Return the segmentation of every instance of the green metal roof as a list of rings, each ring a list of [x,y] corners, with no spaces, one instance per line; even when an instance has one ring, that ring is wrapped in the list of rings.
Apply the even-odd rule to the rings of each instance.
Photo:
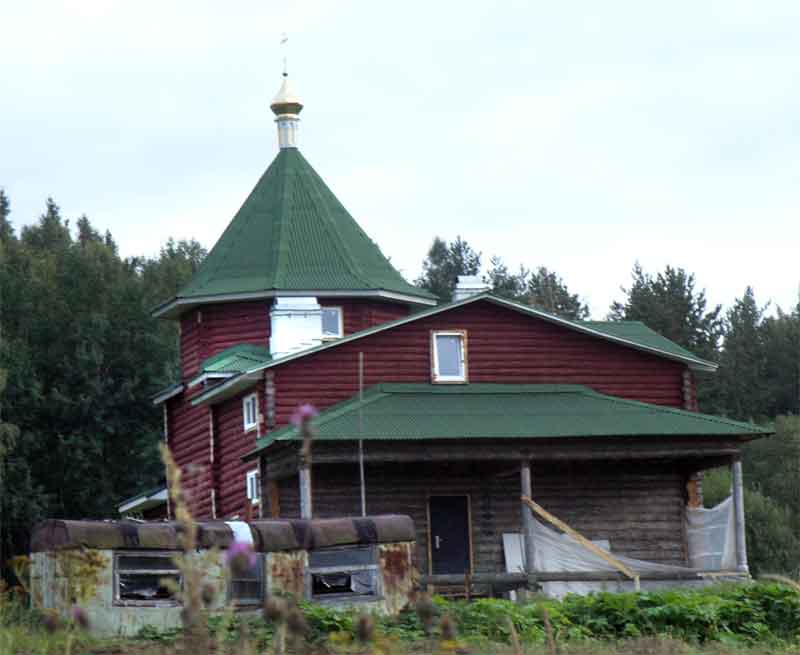
[[[411,384],[380,384],[365,391],[363,403],[356,397],[329,408],[315,420],[317,440],[399,440],[531,438],[665,436],[746,436],[771,434],[770,430],[724,418],[623,399],[598,393],[583,385],[489,384],[445,385]],[[257,441],[257,446],[250,456],[278,441],[291,441],[300,439],[296,428],[289,425]]]
[[[665,352],[681,357],[699,359],[696,355],[650,328],[645,324],[639,321],[579,321],[578,323],[613,337],[625,339]]]
[[[435,296],[407,282],[360,227],[296,148],[283,148],[279,152],[189,283],[179,291],[175,299],[156,310],[157,315],[167,313],[176,302],[191,304],[192,299],[205,302],[216,296],[231,296],[272,292],[386,292],[410,297],[420,303],[433,304]]]
[[[200,366],[201,373],[240,373],[271,360],[269,350],[265,347],[253,344],[237,344],[203,361]]]

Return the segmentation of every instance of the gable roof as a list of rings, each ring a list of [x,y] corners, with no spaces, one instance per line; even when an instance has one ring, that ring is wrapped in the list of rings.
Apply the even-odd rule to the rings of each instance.
[[[367,390],[362,401],[356,396],[324,411],[315,419],[315,440],[395,440],[623,437],[713,436],[745,437],[771,434],[770,430],[738,421],[600,394],[583,385],[549,384],[473,384],[454,386],[391,383],[378,385]],[[257,441],[256,449],[245,457],[250,457],[276,442],[301,440],[298,429],[288,425]]]
[[[283,148],[279,152],[191,280],[173,299],[156,308],[154,315],[175,317],[182,310],[202,303],[273,296],[278,294],[323,296],[330,295],[368,295],[427,305],[435,304],[436,298],[429,292],[409,284],[356,222],[296,148]]]
[[[333,341],[266,362],[206,391],[192,400],[193,405],[221,401],[256,383],[261,371],[276,366],[360,339],[387,330],[480,301],[485,301],[589,335],[614,343],[686,364],[692,369],[713,372],[718,368],[716,364],[700,358],[637,321],[612,322],[576,321],[564,318],[535,307],[521,304],[486,292],[455,302],[421,310],[409,316],[372,327]]]

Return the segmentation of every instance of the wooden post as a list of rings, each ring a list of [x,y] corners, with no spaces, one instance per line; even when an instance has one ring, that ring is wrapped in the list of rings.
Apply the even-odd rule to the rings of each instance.
[[[736,542],[736,553],[737,571],[744,573],[749,573],[747,557],[744,507],[742,465],[740,459],[736,459],[731,463],[731,468],[733,492],[734,515]]]
[[[312,519],[312,500],[311,477],[310,467],[306,466],[302,466],[299,470],[300,492],[300,503],[301,519]]]
[[[526,571],[529,581],[529,587],[532,587],[535,582],[534,553],[534,517],[530,508],[524,503],[522,503],[522,508],[524,535],[523,538],[525,551]],[[521,461],[521,489],[523,497],[532,497],[532,484],[531,467],[529,459]]]

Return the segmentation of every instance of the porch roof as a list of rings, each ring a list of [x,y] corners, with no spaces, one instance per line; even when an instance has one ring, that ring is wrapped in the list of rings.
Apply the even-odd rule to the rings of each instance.
[[[378,384],[365,391],[362,402],[357,396],[329,408],[315,419],[315,440],[404,440],[471,439],[662,436],[733,437],[762,436],[773,433],[769,429],[720,417],[639,402],[601,394],[583,385],[543,384],[474,384],[460,385],[396,384]],[[249,458],[276,442],[301,440],[297,427],[287,426],[257,441],[256,449],[244,457]]]

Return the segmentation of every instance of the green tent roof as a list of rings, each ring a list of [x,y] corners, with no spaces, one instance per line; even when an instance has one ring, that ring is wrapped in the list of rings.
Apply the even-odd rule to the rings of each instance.
[[[175,307],[214,301],[214,297],[244,296],[282,292],[320,292],[369,292],[399,295],[424,304],[434,304],[434,295],[408,283],[355,221],[296,148],[283,148],[272,162],[190,282],[178,292],[176,298],[157,309],[156,314],[170,314]]]
[[[315,422],[317,430],[316,440],[396,440],[546,438],[581,437],[751,436],[771,434],[768,429],[719,417],[638,402],[600,394],[583,385],[489,384],[449,385],[407,384],[379,384],[365,392],[363,404],[357,397],[336,405],[321,413]],[[296,428],[289,426],[259,440],[254,454],[275,442],[300,439]]]

